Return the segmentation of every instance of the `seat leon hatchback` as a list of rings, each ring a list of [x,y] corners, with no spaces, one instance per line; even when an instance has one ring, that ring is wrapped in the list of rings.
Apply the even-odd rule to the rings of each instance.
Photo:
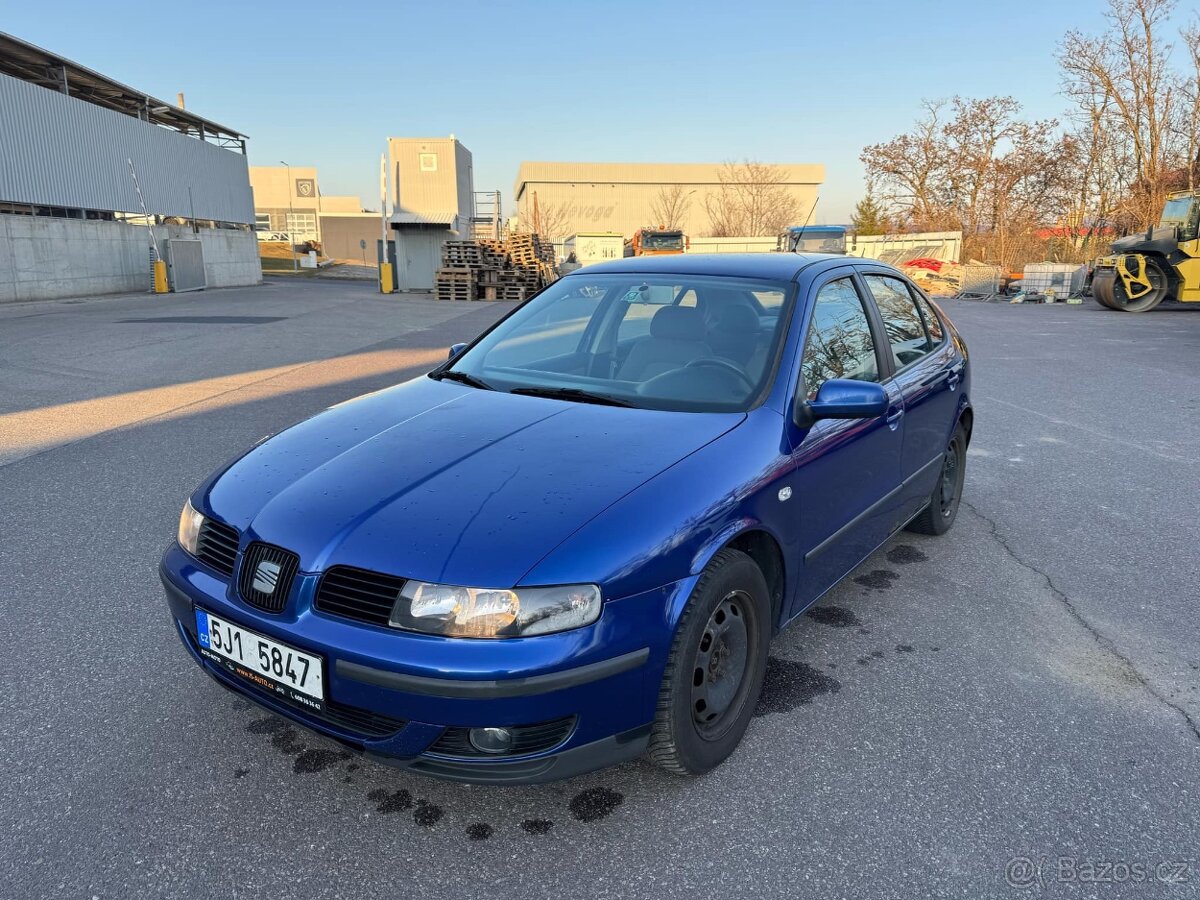
[[[776,253],[756,255],[681,255],[625,259],[583,268],[551,284],[425,376],[337,405],[260,443],[204,481],[184,505],[176,541],[162,557],[161,576],[178,636],[202,669],[223,686],[349,747],[430,776],[489,783],[545,782],[646,755],[673,773],[701,774],[729,757],[745,732],[764,682],[770,640],[900,528],[940,535],[952,526],[958,508],[973,420],[967,347],[945,315],[897,270],[877,262],[834,256]]]

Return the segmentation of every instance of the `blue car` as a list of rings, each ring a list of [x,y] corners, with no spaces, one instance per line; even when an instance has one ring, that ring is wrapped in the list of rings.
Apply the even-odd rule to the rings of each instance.
[[[873,261],[831,255],[776,254],[633,257],[584,268],[552,284],[424,377],[342,403],[261,442],[201,484],[183,508],[176,542],[162,556],[161,575],[177,634],[200,667],[223,686],[356,750],[427,775],[472,782],[533,783],[566,777],[646,754],[672,773],[701,774],[729,757],[746,729],[764,682],[770,639],[900,529],[940,535],[955,522],[973,421],[967,347],[945,315],[896,269]]]

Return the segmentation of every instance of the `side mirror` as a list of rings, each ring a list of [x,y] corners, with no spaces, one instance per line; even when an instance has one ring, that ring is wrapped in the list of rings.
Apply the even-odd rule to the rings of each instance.
[[[844,419],[875,418],[885,414],[888,407],[888,397],[883,387],[877,383],[844,379],[831,379],[822,385],[815,400],[810,400],[798,396],[793,412],[793,421],[798,427],[807,428],[820,419]]]
[[[467,347],[467,343],[456,343],[449,348],[448,359],[452,359],[458,355]]]

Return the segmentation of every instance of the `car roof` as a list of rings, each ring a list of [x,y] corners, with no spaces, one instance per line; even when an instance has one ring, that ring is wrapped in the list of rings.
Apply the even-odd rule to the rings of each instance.
[[[793,280],[801,271],[812,267],[817,270],[864,262],[858,258],[836,254],[768,252],[764,253],[693,253],[631,257],[591,264],[564,276],[568,278],[583,275],[631,273],[728,276],[774,280]],[[879,261],[866,260],[873,264]]]

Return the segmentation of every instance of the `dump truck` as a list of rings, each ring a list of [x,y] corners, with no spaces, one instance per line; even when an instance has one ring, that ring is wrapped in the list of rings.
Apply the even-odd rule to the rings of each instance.
[[[777,236],[777,250],[783,252],[816,252],[842,254],[846,254],[846,234],[847,230],[844,226],[828,225],[810,225],[806,226],[792,226]]]
[[[1144,312],[1153,309],[1166,299],[1200,303],[1200,191],[1179,191],[1168,195],[1159,223],[1144,234],[1133,235],[1113,241],[1111,255],[1095,260],[1091,292],[1098,302],[1109,309],[1130,312]]]
[[[635,232],[631,238],[624,241],[624,257],[677,254],[683,253],[688,245],[688,240],[682,231],[661,229],[642,228]]]

